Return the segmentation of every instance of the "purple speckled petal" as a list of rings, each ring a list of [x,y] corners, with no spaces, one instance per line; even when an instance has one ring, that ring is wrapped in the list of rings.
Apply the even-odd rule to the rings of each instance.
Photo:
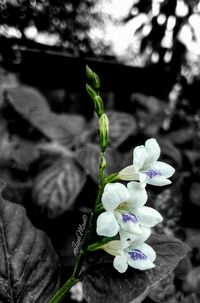
[[[139,260],[146,260],[147,258],[148,257],[144,255],[141,251],[137,249],[133,249],[133,250],[128,252],[128,254],[132,260],[136,261]]]
[[[124,250],[127,257],[128,264],[132,267],[140,270],[144,270],[152,268],[156,265],[152,264],[156,257],[155,251],[148,245],[145,243],[143,243],[138,245],[132,246]]]
[[[136,216],[134,214],[128,213],[123,213],[122,215],[122,219],[125,224],[126,222],[130,221],[135,224],[138,224],[138,220]]]

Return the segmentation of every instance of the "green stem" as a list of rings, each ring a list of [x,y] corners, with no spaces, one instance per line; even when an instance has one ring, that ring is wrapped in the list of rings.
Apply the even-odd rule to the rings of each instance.
[[[74,268],[73,272],[71,276],[59,290],[50,300],[48,303],[57,303],[61,302],[63,298],[64,298],[66,294],[74,284],[75,284],[79,281],[78,276],[81,262],[80,261],[82,260],[84,253],[82,249],[79,254],[78,258],[74,267]]]
[[[59,291],[52,297],[48,303],[58,303],[62,301],[62,300],[65,296],[65,295],[70,289],[73,285],[79,281],[78,279],[74,279],[72,276],[71,278],[69,278]]]

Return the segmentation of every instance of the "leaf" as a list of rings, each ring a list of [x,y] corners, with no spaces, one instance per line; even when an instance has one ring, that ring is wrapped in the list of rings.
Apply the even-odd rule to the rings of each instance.
[[[5,303],[32,303],[36,302],[41,303],[48,302],[49,298],[56,292],[59,287],[59,270],[58,259],[52,246],[50,241],[43,231],[36,229],[31,223],[27,217],[25,210],[22,206],[6,201],[0,196],[0,254],[1,258],[0,267],[0,302]],[[1,185],[1,192],[2,190],[2,183]]]
[[[98,183],[98,175],[99,157],[99,147],[96,145],[92,144],[88,144],[78,149],[75,154],[76,160],[84,169],[87,174],[93,179],[95,183]]]
[[[160,281],[156,283],[151,287],[150,288],[148,295],[152,300],[158,303],[168,303],[173,301],[171,300],[175,297],[176,293],[176,288],[174,284],[174,274],[173,272]]]
[[[130,114],[123,112],[113,111],[109,111],[105,113],[108,115],[109,121],[109,147],[113,148],[117,148],[118,147],[131,136],[135,135],[137,131],[137,126],[134,117]],[[95,116],[95,118],[90,126],[90,128],[94,129],[96,133],[96,129],[95,124],[96,126],[98,122],[96,118]],[[96,134],[95,141],[96,142],[98,142],[98,137]]]
[[[36,90],[29,87],[24,86],[7,90],[7,95],[8,103],[13,107],[15,111],[19,114],[38,130],[47,138],[53,140],[67,144],[73,140],[75,135],[79,135],[82,131],[85,125],[85,122],[82,116],[77,115],[73,115],[65,114],[59,115],[51,112],[50,108],[45,98]]]
[[[133,136],[137,133],[137,128],[135,120],[132,115],[124,112],[111,111],[107,112],[107,113],[109,120],[109,147],[116,148],[120,146],[129,136]]]
[[[68,158],[63,158],[55,161],[53,165],[43,170],[36,178],[34,187],[33,191],[33,195],[34,205],[39,212],[43,214],[48,218],[56,218],[62,214],[67,210],[72,207],[73,203],[82,189],[86,181],[86,176],[82,170],[74,163],[72,159]]]
[[[23,139],[22,139],[17,136],[11,136],[7,133],[5,133],[0,139],[0,165],[4,166],[6,165],[9,167],[17,168],[18,169],[27,171],[32,163],[37,160],[38,160],[39,156],[40,155],[38,150],[35,145],[30,141]]]
[[[4,190],[4,195],[5,199],[11,201],[15,201],[15,203],[23,204],[27,202],[26,199],[28,193],[29,195],[31,188],[32,190],[32,182],[31,178],[26,175],[26,178],[22,173],[22,178],[19,177],[19,171],[17,170],[13,170],[9,168],[4,167],[0,167],[0,175],[1,179],[5,181],[7,185]]]
[[[189,273],[186,278],[185,282],[183,286],[183,288],[185,291],[186,292],[192,292],[197,294],[200,295],[200,266],[196,266],[198,267],[193,268]]]
[[[41,112],[49,112],[50,108],[46,100],[40,92],[34,88],[27,86],[17,86],[19,87],[11,88],[7,89],[7,95],[9,104],[21,115],[28,120],[30,120],[36,115]]]
[[[149,244],[155,249],[157,256],[155,263],[156,267],[153,269],[145,271],[140,271],[129,268],[126,273],[122,274],[118,273],[114,268],[112,264],[114,258],[105,253],[98,252],[89,256],[86,262],[86,272],[83,281],[84,285],[83,289],[85,298],[88,302],[101,303],[99,302],[110,303],[127,303],[142,295],[150,286],[167,276],[176,266],[182,258],[186,255],[189,250],[189,247],[177,239],[171,238],[164,235],[153,235],[150,239]]]

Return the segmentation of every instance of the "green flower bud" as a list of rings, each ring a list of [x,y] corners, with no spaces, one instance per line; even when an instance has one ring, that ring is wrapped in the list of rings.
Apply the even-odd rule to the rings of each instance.
[[[100,145],[102,152],[104,152],[108,145],[109,141],[109,120],[106,114],[102,114],[100,118],[99,119],[99,131],[100,141]]]
[[[86,76],[87,78],[90,82],[93,88],[97,90],[100,88],[100,80],[97,74],[90,69],[88,65],[86,65]]]
[[[93,71],[88,67],[90,66],[86,65],[86,77],[88,80],[92,80],[93,76]]]
[[[101,97],[97,95],[96,97],[95,95],[94,102],[95,111],[99,117],[104,113],[104,111],[103,102]]]
[[[94,72],[93,75],[92,83],[94,88],[98,90],[100,87],[100,80],[97,74]]]
[[[94,100],[97,95],[97,94],[93,88],[88,84],[86,84],[86,90],[88,94],[91,98],[93,101],[94,103]]]

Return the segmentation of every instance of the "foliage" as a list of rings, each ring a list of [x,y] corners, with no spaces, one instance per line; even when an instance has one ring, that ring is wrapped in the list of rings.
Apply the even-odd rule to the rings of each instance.
[[[97,182],[98,141],[95,129],[96,125],[95,118],[87,119],[82,115],[65,113],[57,113],[53,111],[48,100],[35,88],[26,86],[11,77],[2,77],[1,81],[0,124],[1,137],[0,142],[0,178],[6,181],[7,185],[4,191],[4,198],[15,203],[0,200],[3,214],[5,205],[9,208],[9,220],[15,221],[16,213],[22,214],[24,222],[29,222],[29,217],[33,224],[46,232],[51,239],[60,260],[62,274],[61,279],[62,283],[67,279],[74,259],[71,243],[76,240],[75,235],[83,214],[89,214],[93,205]],[[142,294],[142,300],[148,302],[144,297],[149,296],[153,302],[177,302],[181,299],[185,302],[193,302],[198,295],[198,269],[200,258],[199,220],[198,215],[199,208],[198,199],[194,193],[198,190],[199,178],[199,139],[198,126],[191,114],[190,121],[186,111],[184,115],[176,107],[170,117],[163,114],[167,109],[167,105],[164,101],[156,99],[153,110],[149,103],[150,98],[143,96],[142,100],[133,95],[126,112],[122,112],[119,107],[108,110],[108,115],[112,124],[111,147],[106,150],[106,157],[109,164],[107,174],[118,171],[132,162],[132,147],[141,144],[150,136],[155,136],[159,142],[163,151],[162,158],[178,169],[174,179],[174,183],[171,187],[162,189],[150,189],[150,195],[149,206],[153,206],[161,212],[165,223],[158,226],[156,231],[166,235],[157,237],[153,236],[150,240],[158,254],[157,267],[151,271],[143,273],[131,269],[127,273],[127,277],[132,276],[134,280],[140,282],[140,293],[128,292],[133,283],[121,284],[122,277],[111,269],[111,261],[106,254],[94,255],[96,265],[91,267],[92,255],[88,258],[81,271],[85,285],[84,294],[87,301],[96,302],[93,298],[97,295],[96,300],[101,292],[101,279],[105,280],[109,276],[115,275],[119,284],[108,285],[104,294],[112,293],[115,299],[122,299],[127,303]],[[168,291],[169,285],[173,285],[172,293],[176,295],[174,301],[164,301],[163,297],[156,296],[154,287],[162,291],[162,284]],[[179,260],[186,255],[188,249],[177,240],[169,240],[169,236],[178,236],[192,247],[192,257],[186,257],[183,264],[178,264]],[[45,239],[43,244],[47,245],[50,259],[56,270],[57,259],[51,245]],[[173,277],[154,285],[155,279],[159,280],[170,273]],[[116,285],[127,291],[116,294]],[[36,230],[31,223],[27,223],[33,232]],[[168,129],[163,127],[168,118]],[[51,279],[47,276],[45,282],[50,283]],[[53,280],[56,285],[50,284],[57,289],[56,279]],[[179,259],[177,249],[182,252]],[[188,217],[188,209],[193,213]],[[26,207],[27,215],[25,213],[22,207]],[[69,296],[65,302],[71,302]],[[119,122],[115,124],[115,116]],[[152,288],[146,286],[152,283]],[[26,236],[26,229],[22,234]],[[111,295],[109,303],[113,300]],[[27,242],[32,237],[27,237]],[[17,233],[18,224],[15,227]],[[176,270],[172,271],[177,264]],[[42,237],[46,238],[42,232]]]
[[[1,259],[0,275],[1,279],[1,287],[0,296],[1,302],[44,302],[59,288],[59,264],[57,256],[50,241],[47,237],[44,232],[36,229],[29,220],[23,207],[4,200],[1,195],[0,200],[0,208],[1,212],[0,219],[0,229],[1,239],[0,243]],[[1,182],[1,192],[3,186]]]

